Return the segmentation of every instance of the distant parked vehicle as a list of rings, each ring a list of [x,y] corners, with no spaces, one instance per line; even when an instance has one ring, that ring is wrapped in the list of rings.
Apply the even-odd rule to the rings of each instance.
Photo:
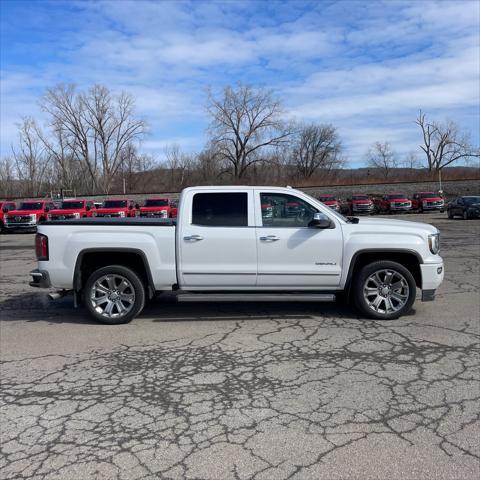
[[[9,230],[36,230],[38,224],[45,221],[47,217],[47,213],[55,207],[54,203],[52,201],[40,200],[42,201],[34,200],[22,202],[17,209],[11,210],[4,216],[5,228]]]
[[[4,229],[4,218],[6,214],[10,211],[15,209],[16,208],[16,204],[15,202],[5,201],[0,201],[0,231],[1,233]]]
[[[480,196],[461,196],[463,197],[458,197],[448,204],[447,207],[448,218],[452,219],[456,216],[461,216],[465,220],[473,218],[480,218]]]
[[[336,211],[340,211],[340,204],[338,200],[332,195],[323,195],[318,197],[319,202],[320,201],[324,204]]]
[[[171,218],[177,218],[178,212],[178,200],[176,199],[172,199],[171,202]]]
[[[97,208],[92,214],[93,217],[132,217],[136,216],[136,211],[138,207],[133,200],[123,199],[107,199],[100,208]]]
[[[95,209],[93,201],[78,199],[69,199],[62,202],[59,208],[55,208],[48,212],[47,217],[47,221],[56,220],[69,220],[74,219],[91,217]]]
[[[158,218],[171,218],[172,208],[171,199],[167,198],[150,198],[145,200],[144,206],[141,206],[137,211],[137,216],[145,217]]]
[[[375,208],[374,204],[372,200],[368,195],[364,194],[354,194],[351,198],[347,199],[348,206],[350,215],[363,214],[372,214],[375,212]]]
[[[405,194],[401,193],[393,193],[391,194],[386,194],[376,200],[375,204],[379,213],[386,213],[407,212],[412,209],[412,203]]]
[[[433,211],[437,210],[443,213],[445,207],[443,198],[439,194],[432,192],[418,192],[413,195],[412,200],[412,209],[420,212],[429,211]]]

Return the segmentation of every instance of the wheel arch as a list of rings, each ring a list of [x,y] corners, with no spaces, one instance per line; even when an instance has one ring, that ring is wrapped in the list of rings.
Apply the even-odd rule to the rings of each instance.
[[[348,297],[350,297],[352,282],[356,275],[360,270],[364,266],[375,261],[384,260],[396,262],[407,268],[413,275],[417,287],[422,289],[422,278],[420,265],[424,262],[421,256],[417,251],[406,249],[376,249],[363,249],[356,252],[353,256],[350,263],[346,280],[345,287]]]
[[[79,251],[75,264],[73,282],[74,292],[80,292],[92,272],[100,268],[112,265],[120,265],[131,269],[139,275],[145,286],[149,298],[153,297],[155,293],[155,287],[152,276],[147,257],[142,250],[133,248],[90,248]]]

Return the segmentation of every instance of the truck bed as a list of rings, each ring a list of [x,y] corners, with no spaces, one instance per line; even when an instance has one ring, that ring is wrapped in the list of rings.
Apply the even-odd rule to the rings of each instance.
[[[106,217],[98,218],[92,217],[90,218],[86,218],[71,220],[54,220],[42,223],[45,225],[51,226],[58,225],[72,225],[77,226],[81,225],[96,226],[172,226],[176,226],[176,219],[168,218],[160,218],[130,217],[126,218],[124,217],[104,218]]]

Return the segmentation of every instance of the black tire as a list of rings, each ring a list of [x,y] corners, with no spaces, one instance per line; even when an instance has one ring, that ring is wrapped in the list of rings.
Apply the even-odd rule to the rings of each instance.
[[[83,290],[83,297],[84,303],[90,314],[99,322],[110,325],[123,324],[127,323],[140,314],[144,307],[145,303],[145,288],[138,274],[129,268],[119,265],[110,265],[112,266],[103,267],[92,273],[88,279]],[[118,279],[125,278],[128,285],[126,295],[133,295],[133,302],[128,303],[128,310],[122,315],[117,306],[114,307],[117,313],[112,312],[110,316],[105,311],[102,315],[102,307],[98,303],[96,308],[91,298],[95,298],[96,292],[95,283],[102,278],[107,277],[113,278],[114,286]],[[105,303],[119,303],[124,307],[121,297],[114,302],[109,299]],[[110,292],[118,294],[119,289]],[[118,286],[122,286],[122,281]]]
[[[366,265],[357,273],[353,280],[352,289],[352,294],[354,302],[358,310],[368,318],[383,320],[389,320],[396,319],[409,312],[416,298],[416,283],[410,271],[397,262],[381,260]],[[397,303],[398,310],[389,312],[375,311],[364,295],[364,288],[366,288],[368,279],[377,272],[381,272],[386,270],[396,272],[400,277],[396,276],[393,278],[398,278],[403,277],[405,285],[401,295],[406,297],[402,306],[400,308],[400,302]],[[383,310],[387,310],[387,302],[382,303],[386,306]],[[400,296],[395,291],[394,295]],[[408,293],[405,292],[408,285]],[[391,306],[393,303],[389,299]],[[398,300],[394,299],[395,303]]]
[[[454,216],[451,210],[449,210],[451,209],[447,210],[447,214],[449,219],[453,219],[454,217]]]

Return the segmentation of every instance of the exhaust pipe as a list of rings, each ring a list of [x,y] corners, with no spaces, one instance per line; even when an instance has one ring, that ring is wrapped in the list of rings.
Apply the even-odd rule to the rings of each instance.
[[[59,291],[51,293],[48,294],[49,299],[53,301],[61,298],[72,293],[72,290],[62,290],[60,291]]]

